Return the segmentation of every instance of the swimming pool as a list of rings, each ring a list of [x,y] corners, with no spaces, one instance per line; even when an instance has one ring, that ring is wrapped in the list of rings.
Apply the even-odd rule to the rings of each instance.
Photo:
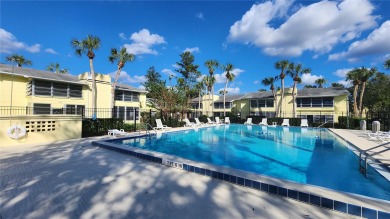
[[[293,127],[267,127],[255,125],[251,126],[232,124],[168,133],[158,136],[109,141],[118,144],[178,156],[187,159],[220,166],[232,168],[305,184],[315,185],[332,189],[386,200],[390,200],[390,182],[373,170],[369,170],[367,179],[358,170],[358,157],[339,139],[325,129],[317,129]]]

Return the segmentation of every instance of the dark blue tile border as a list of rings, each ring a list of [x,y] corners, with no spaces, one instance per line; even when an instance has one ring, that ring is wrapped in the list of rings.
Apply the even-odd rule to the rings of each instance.
[[[282,187],[260,182],[228,174],[194,166],[183,163],[182,169],[186,171],[191,172],[232,183],[247,187],[288,198],[294,199],[309,204],[325,208],[356,216],[359,216],[371,219],[390,219],[390,212],[383,212],[373,209],[342,202],[335,200],[307,193],[289,189]],[[111,150],[130,155],[131,156],[157,163],[162,164],[163,159],[162,158],[132,151],[131,149],[127,149],[116,147],[99,142],[92,142],[92,145],[102,147]]]

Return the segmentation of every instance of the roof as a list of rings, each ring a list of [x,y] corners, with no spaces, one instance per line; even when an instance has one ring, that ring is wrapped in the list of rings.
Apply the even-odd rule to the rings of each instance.
[[[248,93],[242,96],[240,99],[260,99],[269,98],[273,98],[273,95],[271,91],[263,91],[259,92],[254,92]]]
[[[227,102],[232,102],[236,100],[239,100],[243,95],[244,94],[239,94],[233,95],[233,94],[231,95],[226,95],[225,100]],[[221,97],[220,95],[218,99],[214,101],[215,103],[218,102],[223,102],[223,94]],[[192,99],[191,98],[191,102],[196,102],[196,104],[199,100],[199,97],[197,97]]]
[[[115,88],[117,90],[133,91],[138,92],[142,92],[146,93],[148,92],[144,89],[136,88],[132,86],[125,84],[117,84]]]
[[[80,81],[78,77],[70,74],[62,74],[54,73],[49,71],[32,69],[28,68],[18,67],[14,67],[11,65],[0,64],[0,74],[11,74],[28,78],[40,79],[45,80],[56,81],[72,83],[79,84],[87,84],[84,82]]]
[[[296,96],[300,98],[305,97],[331,97],[344,95],[348,95],[350,94],[348,90],[344,88],[340,87],[330,87],[328,88],[307,88],[300,90],[298,90],[298,95]]]

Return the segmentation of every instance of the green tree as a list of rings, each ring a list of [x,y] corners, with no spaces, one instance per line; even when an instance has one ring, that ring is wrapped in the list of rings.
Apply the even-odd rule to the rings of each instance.
[[[390,70],[390,59],[387,59],[384,64],[384,68],[388,70]]]
[[[302,64],[298,64],[290,63],[289,66],[289,68],[287,72],[292,78],[294,82],[292,94],[293,98],[293,118],[296,118],[296,99],[297,93],[296,95],[297,83],[298,85],[301,81],[300,75],[309,73],[312,71],[308,68],[304,68],[303,69]]]
[[[129,62],[133,61],[135,58],[136,57],[132,54],[127,52],[126,48],[124,47],[118,52],[119,51],[115,48],[112,48],[111,50],[111,54],[108,58],[110,63],[115,63],[113,62],[117,61],[117,70],[114,82],[112,86],[111,95],[111,106],[113,109],[115,102],[115,90],[118,80],[119,77],[122,70],[125,66],[126,63]]]
[[[21,67],[25,65],[32,65],[32,61],[25,58],[24,56],[15,54],[14,55],[8,56],[6,57],[6,61],[11,63],[16,64],[17,67]]]
[[[323,85],[327,83],[327,80],[326,79],[322,77],[323,78],[319,78],[315,80],[315,84],[319,85],[318,86],[318,88],[323,88]]]
[[[46,70],[57,73],[65,74],[68,73],[68,69],[65,68],[63,69],[60,68],[60,64],[58,62],[56,63],[51,63],[47,66]]]
[[[205,76],[203,79],[204,84],[206,87],[209,101],[211,99],[210,97],[210,93],[212,92],[214,84],[215,84],[216,80],[214,76]],[[208,116],[209,108],[209,103],[206,108],[206,113]],[[212,102],[213,104],[213,101]]]
[[[318,88],[314,85],[305,85],[304,88]]]
[[[374,76],[370,79],[367,82],[366,87],[366,91],[363,100],[364,104],[368,109],[368,110],[372,112],[385,111],[389,111],[390,109],[390,75],[384,73],[378,72],[376,72]]]
[[[282,115],[283,104],[284,94],[284,80],[286,76],[285,70],[286,71],[288,69],[289,65],[289,61],[287,60],[282,60],[280,61],[275,63],[275,68],[281,71],[278,77],[281,81],[281,99],[279,107],[280,107],[279,115]]]
[[[278,106],[277,93],[276,95],[274,84],[277,79],[277,77],[266,77],[268,78],[264,78],[261,83],[265,86],[270,86],[270,90],[271,90],[274,97],[275,107],[275,116],[278,117]]]
[[[361,69],[361,76],[360,81],[361,79],[362,86],[360,94],[359,109],[359,117],[362,118],[363,108],[363,98],[367,81],[376,74],[377,71],[376,68],[372,68],[369,70],[363,67]]]
[[[226,94],[227,90],[228,82],[232,82],[234,80],[235,76],[232,72],[234,68],[233,64],[229,63],[227,64],[222,66],[223,71],[226,72],[225,77],[226,77],[226,81],[224,91],[223,100],[224,106],[224,116],[226,116],[226,108],[225,104],[226,100]]]
[[[215,68],[218,68],[219,66],[219,62],[216,60],[208,60],[205,62],[205,66],[208,68],[209,72],[211,78],[212,76],[214,79],[213,73],[214,75]],[[214,114],[214,86],[215,80],[213,84],[212,82],[212,87],[211,92],[213,97],[212,100],[212,114]]]
[[[93,58],[94,60],[95,55],[94,51],[98,49],[100,47],[101,43],[100,38],[97,37],[92,35],[88,35],[85,39],[80,40],[74,39],[71,41],[71,45],[75,50],[76,55],[80,56],[80,57],[84,54],[89,58],[89,62],[91,75],[92,79],[92,104],[91,106],[93,110],[93,118],[96,118],[96,103],[97,99],[96,94],[96,81],[93,63]]]
[[[147,96],[149,98],[151,98],[151,94],[153,91],[155,87],[159,87],[163,82],[161,79],[161,75],[160,73],[156,71],[154,66],[151,66],[147,71],[146,76],[145,74],[146,81],[143,83],[142,84],[145,88],[146,91],[148,91]]]
[[[332,84],[331,82],[331,87],[340,87],[345,88],[345,86],[339,83],[335,82],[333,82]]]
[[[347,73],[346,77],[346,81],[352,81],[353,87],[354,85],[353,98],[353,115],[357,117],[359,113],[357,102],[357,100],[358,88],[361,82],[361,70],[360,70],[356,68]]]

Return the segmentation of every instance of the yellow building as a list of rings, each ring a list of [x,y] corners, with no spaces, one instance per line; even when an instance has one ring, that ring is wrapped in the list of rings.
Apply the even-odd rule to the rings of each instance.
[[[92,80],[90,75],[86,73],[75,76],[68,74],[58,74],[51,72],[0,64],[0,136],[2,145],[19,144],[16,142],[34,143],[55,141],[81,137],[81,122],[82,118],[92,118],[94,110],[91,109],[92,97],[92,92],[91,88]],[[137,119],[139,123],[140,108],[146,105],[146,91],[127,85],[120,84],[116,86],[114,106],[111,106],[112,90],[111,76],[96,73],[96,89],[97,87],[96,114],[96,118],[123,118],[125,121],[132,122]],[[20,126],[26,129],[26,137],[16,140],[8,138],[10,127]]]
[[[333,87],[328,88],[307,88],[296,91],[296,103],[295,118],[305,118],[312,122],[324,122],[331,121],[338,122],[338,116],[346,116],[348,111],[348,100],[349,92],[345,88]],[[276,106],[274,97],[271,91],[262,91],[238,95],[226,95],[226,111],[234,114],[244,119],[251,116],[260,116],[270,118],[276,117]],[[202,97],[201,110],[199,110],[199,98],[192,99],[192,110],[193,112],[197,111],[199,116],[200,112],[208,116],[222,116],[224,111],[223,106],[223,96],[214,96],[214,111],[212,111],[211,102],[207,95]],[[281,91],[277,92],[277,98],[280,117],[285,118],[294,118],[294,113],[292,88],[286,88],[284,94],[284,99],[281,98]]]

